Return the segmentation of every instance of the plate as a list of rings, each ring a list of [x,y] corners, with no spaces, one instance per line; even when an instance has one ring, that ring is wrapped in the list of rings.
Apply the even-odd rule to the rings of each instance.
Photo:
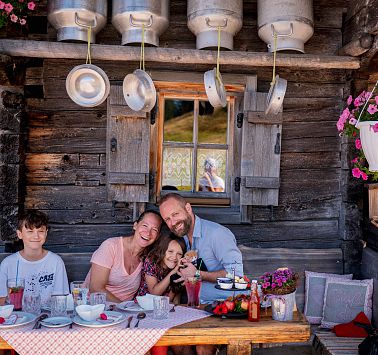
[[[236,312],[230,312],[226,314],[219,315],[214,313],[211,304],[209,304],[205,306],[204,310],[211,314],[215,316],[221,317],[232,318],[247,318],[247,312],[242,313]]]
[[[72,321],[70,318],[66,317],[50,317],[45,319],[40,322],[44,327],[48,327],[52,328],[63,327],[68,325],[72,323]]]
[[[147,310],[143,308],[137,303],[136,303],[133,301],[124,301],[124,302],[117,304],[116,307],[120,310],[131,312],[142,312],[140,311],[146,312],[150,312],[153,310]]]
[[[243,293],[244,291],[244,293],[248,291],[249,292],[248,288],[244,289],[235,288],[235,287],[228,289],[221,288],[217,283],[214,287],[219,290],[226,291],[235,291]]]
[[[13,327],[22,326],[30,323],[35,321],[36,320],[38,316],[34,314],[28,313],[27,312],[15,311],[16,312],[12,312],[11,316],[2,324],[0,324],[0,329],[3,328],[9,328]],[[15,315],[17,318],[13,324],[12,319],[11,317]]]
[[[91,322],[83,320],[82,318],[77,315],[74,317],[73,322],[74,323],[78,325],[89,327],[98,328],[112,326],[121,323],[126,320],[126,315],[119,312],[113,311],[105,311],[104,313],[107,315],[108,319],[106,320],[96,319],[95,321],[91,321]]]

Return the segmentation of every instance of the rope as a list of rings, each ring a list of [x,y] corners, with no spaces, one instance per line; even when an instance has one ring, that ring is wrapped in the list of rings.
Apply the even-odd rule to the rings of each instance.
[[[377,80],[374,86],[372,91],[371,92],[369,97],[366,101],[363,107],[363,108],[360,113],[356,124],[355,126],[357,126],[360,121],[360,119],[365,109],[371,98],[372,97],[375,90],[378,84],[378,80]]]
[[[92,26],[88,26],[87,37],[87,53],[86,64],[88,64],[88,61],[90,65],[91,63],[91,58],[90,49],[91,41],[90,43],[91,37],[91,32]]]
[[[144,24],[142,24],[142,37],[141,48],[140,57],[141,55],[140,62],[140,69],[144,71],[145,71],[145,57],[144,46],[145,28]]]
[[[272,81],[270,85],[273,86],[275,84],[276,78],[275,78],[276,76],[275,72],[276,66],[276,57],[277,39],[277,33],[274,33],[274,41],[273,58],[273,68],[272,77]]]
[[[220,77],[219,63],[220,57],[220,31],[221,27],[219,25],[218,28],[218,38],[217,55],[217,60],[216,73],[216,77],[220,83],[221,80]]]

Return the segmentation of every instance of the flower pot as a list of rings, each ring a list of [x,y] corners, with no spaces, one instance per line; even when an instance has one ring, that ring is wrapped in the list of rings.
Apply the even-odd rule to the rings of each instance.
[[[285,295],[274,295],[270,296],[271,303],[272,307],[272,319],[279,321],[289,321],[293,319],[293,314],[296,301],[295,297],[296,291]]]
[[[358,123],[357,127],[360,131],[360,137],[363,151],[368,162],[370,171],[374,172],[378,171],[378,133],[374,132],[373,127],[376,124],[378,124],[378,121],[365,121]]]

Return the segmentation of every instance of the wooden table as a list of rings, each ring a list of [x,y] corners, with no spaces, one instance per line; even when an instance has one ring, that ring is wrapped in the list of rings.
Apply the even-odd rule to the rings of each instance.
[[[218,317],[210,317],[188,323],[169,329],[160,339],[156,345],[188,345],[211,344],[226,344],[228,348],[227,355],[244,355],[253,353],[251,344],[298,342],[305,342],[309,340],[310,336],[310,326],[304,316],[299,312],[295,312],[293,320],[288,322],[280,322],[272,320],[270,311],[266,314],[262,309],[260,322],[249,322],[245,319],[222,319]]]
[[[272,320],[270,310],[266,315],[264,310],[261,313],[261,319],[258,323],[249,322],[245,319],[222,319],[218,317],[210,317],[195,321],[171,328],[162,336],[156,345],[188,345],[211,344],[224,344],[228,346],[228,355],[245,355],[253,353],[251,344],[298,342],[305,342],[309,340],[310,336],[310,326],[302,314],[295,311],[293,320],[288,322],[280,322]],[[0,349],[12,349],[4,340],[0,338]]]

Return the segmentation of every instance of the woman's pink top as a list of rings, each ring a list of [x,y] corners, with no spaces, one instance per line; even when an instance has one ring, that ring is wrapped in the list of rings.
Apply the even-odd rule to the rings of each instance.
[[[140,285],[141,279],[142,261],[137,267],[132,274],[129,275],[126,270],[124,264],[123,237],[113,237],[115,238],[110,238],[104,241],[96,251],[92,254],[91,263],[110,269],[109,279],[106,288],[106,289],[120,299],[121,301],[132,300]],[[90,273],[89,272],[86,278],[86,283],[89,284]]]

